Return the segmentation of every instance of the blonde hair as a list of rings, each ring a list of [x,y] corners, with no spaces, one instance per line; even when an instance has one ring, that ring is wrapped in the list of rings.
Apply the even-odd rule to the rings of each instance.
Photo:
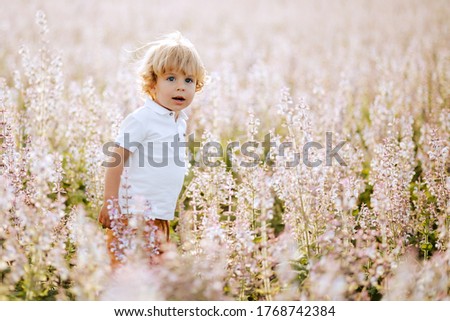
[[[149,48],[141,62],[138,72],[140,77],[142,91],[150,96],[154,98],[151,90],[156,84],[158,77],[169,71],[181,72],[187,75],[191,75],[195,78],[196,84],[196,93],[203,88],[206,76],[206,71],[198,53],[192,43],[178,31],[168,34],[157,40],[148,44]]]

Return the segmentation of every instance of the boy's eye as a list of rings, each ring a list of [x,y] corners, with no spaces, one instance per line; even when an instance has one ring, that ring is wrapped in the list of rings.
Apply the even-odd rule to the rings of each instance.
[[[193,79],[191,78],[186,78],[186,80],[184,80],[188,83],[192,83],[193,81]]]
[[[175,79],[175,77],[171,76],[167,78],[167,80],[172,81],[176,80]]]

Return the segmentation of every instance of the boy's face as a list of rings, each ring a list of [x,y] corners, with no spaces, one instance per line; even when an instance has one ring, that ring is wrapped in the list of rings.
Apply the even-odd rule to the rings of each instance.
[[[196,91],[196,81],[194,77],[186,75],[180,72],[170,71],[158,77],[156,84],[152,89],[152,94],[156,102],[167,109],[177,112],[184,109],[189,106],[193,99]]]

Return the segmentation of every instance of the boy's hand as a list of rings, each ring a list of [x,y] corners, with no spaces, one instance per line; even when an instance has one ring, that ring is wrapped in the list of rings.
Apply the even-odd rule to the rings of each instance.
[[[115,155],[119,155],[121,160],[119,164],[113,167],[106,167],[105,179],[104,202],[99,214],[98,220],[104,228],[111,228],[111,221],[109,216],[108,205],[114,205],[114,208],[110,209],[115,213],[120,215],[120,209],[117,202],[119,191],[120,182],[124,164],[128,159],[130,155],[130,151],[118,146],[116,146],[114,150]]]
[[[111,228],[111,223],[107,206],[108,205],[104,204],[101,209],[98,217],[98,221],[102,224],[103,228]]]

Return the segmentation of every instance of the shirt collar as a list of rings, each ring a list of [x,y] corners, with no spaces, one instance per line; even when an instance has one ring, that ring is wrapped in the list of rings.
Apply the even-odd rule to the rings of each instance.
[[[147,97],[144,105],[149,107],[155,112],[162,115],[167,115],[173,112],[163,107],[157,103],[152,99],[148,97]],[[178,116],[185,120],[186,120],[189,118],[186,113],[182,110],[181,109]]]

